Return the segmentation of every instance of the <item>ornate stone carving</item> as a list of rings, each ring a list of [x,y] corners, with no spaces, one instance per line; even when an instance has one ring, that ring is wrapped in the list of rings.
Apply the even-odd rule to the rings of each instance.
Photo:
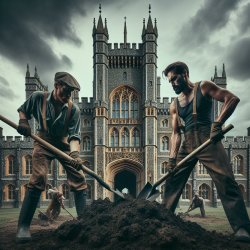
[[[122,152],[118,152],[106,153],[106,163],[108,164],[112,162],[113,161],[121,159],[127,159],[132,160],[139,163],[143,165],[144,162],[143,157],[144,157],[142,152],[128,152],[125,147]]]

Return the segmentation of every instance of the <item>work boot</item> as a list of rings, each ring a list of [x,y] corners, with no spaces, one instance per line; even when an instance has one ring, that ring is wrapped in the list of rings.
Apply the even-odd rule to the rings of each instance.
[[[250,236],[248,232],[243,228],[239,228],[235,234],[234,237],[235,235],[235,240],[237,241],[246,242],[250,242]]]
[[[81,218],[83,216],[84,210],[86,206],[86,202],[87,194],[86,190],[82,190],[78,191],[75,191],[74,194],[75,205],[78,218]]]
[[[36,189],[28,189],[26,192],[24,200],[22,206],[19,216],[18,224],[18,228],[16,236],[16,241],[19,243],[27,242],[31,240],[31,237],[29,229],[34,214],[41,195],[41,191]]]

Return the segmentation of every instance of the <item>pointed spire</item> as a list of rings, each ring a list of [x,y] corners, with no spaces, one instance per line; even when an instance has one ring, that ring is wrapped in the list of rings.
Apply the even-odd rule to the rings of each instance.
[[[39,77],[37,71],[37,67],[35,65],[35,72],[34,77],[39,79]]]
[[[29,66],[29,64],[27,64],[26,75],[26,77],[30,77]]]
[[[127,40],[127,32],[126,21],[126,17],[124,17],[125,22],[124,23],[124,45],[126,48]]]
[[[157,38],[158,36],[158,34],[157,21],[155,17],[155,22],[154,31],[156,35]]]
[[[145,18],[143,18],[143,24],[142,37],[145,35]]]
[[[223,66],[222,77],[226,78],[225,64],[223,62]]]
[[[214,78],[218,77],[217,76],[217,66],[215,66],[215,69]]]
[[[93,36],[96,32],[96,26],[95,17],[93,21],[93,27],[92,34]]]
[[[149,33],[154,33],[153,22],[152,24],[151,13],[151,6],[149,3],[149,16],[147,25],[147,29],[146,32]]]
[[[107,19],[105,17],[105,25],[104,30],[107,37],[109,38],[108,30],[107,25]]]
[[[101,4],[99,4],[99,17],[97,27],[97,32],[100,33],[104,33],[104,28],[102,19],[101,14],[102,10],[101,9]]]

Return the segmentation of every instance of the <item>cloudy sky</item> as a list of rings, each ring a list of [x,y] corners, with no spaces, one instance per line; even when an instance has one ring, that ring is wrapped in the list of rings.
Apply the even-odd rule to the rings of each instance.
[[[240,97],[241,101],[234,114],[228,121],[235,125],[234,131],[229,135],[247,135],[247,129],[250,125],[250,102],[249,98],[250,76],[250,0],[156,0],[152,1],[144,0],[104,0],[100,1],[92,0],[21,0],[0,0],[0,113],[18,123],[18,115],[16,110],[25,99],[25,81],[26,64],[29,63],[32,76],[36,65],[41,80],[51,89],[55,71],[67,71],[73,74],[82,86],[80,97],[92,97],[92,36],[93,18],[98,19],[99,13],[98,5],[102,3],[102,17],[107,19],[110,43],[123,42],[123,33],[124,17],[127,16],[128,42],[140,43],[143,19],[148,17],[148,6],[151,2],[151,17],[157,19],[159,36],[158,41],[158,75],[160,76],[165,66],[177,60],[185,61],[189,65],[190,71],[190,78],[193,82],[206,79],[210,80],[214,73],[214,68],[216,64],[220,75],[225,62],[228,84],[228,89]],[[173,97],[175,94],[164,78],[162,79],[161,96]],[[0,122],[0,126],[4,128],[4,135],[17,135],[15,130]]]

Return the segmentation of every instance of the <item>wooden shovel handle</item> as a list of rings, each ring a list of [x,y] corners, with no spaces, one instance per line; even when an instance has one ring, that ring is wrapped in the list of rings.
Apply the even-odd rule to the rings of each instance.
[[[75,160],[67,154],[55,147],[49,143],[38,136],[31,134],[31,138],[33,139],[48,149],[61,158],[69,162],[73,160]],[[111,191],[112,191],[111,187],[106,183],[102,180],[102,178],[95,173],[95,172],[83,165],[81,167],[84,172],[88,174],[94,178],[103,186],[107,189]],[[5,117],[1,115],[0,116],[0,120],[4,122],[15,129],[19,126]]]
[[[192,158],[197,154],[207,147],[208,146],[214,142],[210,139],[209,139],[206,141],[197,148],[183,159],[179,162],[175,168],[172,173],[169,172],[163,176],[153,185],[152,189],[156,188],[158,186],[164,181],[165,181],[170,174],[174,174],[175,173],[180,169],[181,169],[182,165]],[[231,124],[230,124],[224,128],[223,129],[222,131],[223,135],[227,133],[229,131],[235,127]]]

